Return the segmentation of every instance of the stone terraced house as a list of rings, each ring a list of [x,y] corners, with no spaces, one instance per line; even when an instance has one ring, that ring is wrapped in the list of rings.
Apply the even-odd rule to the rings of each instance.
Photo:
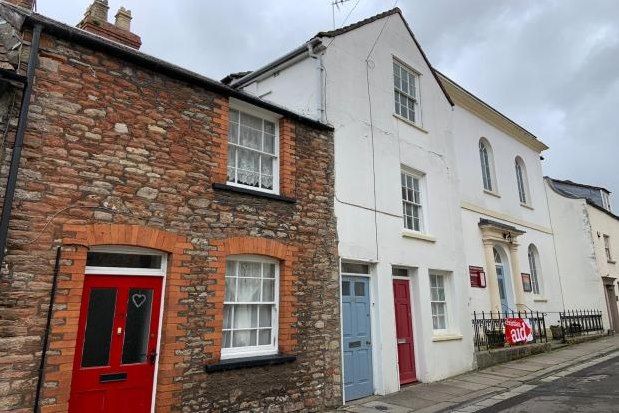
[[[56,412],[237,411],[318,411],[341,404],[339,282],[334,208],[333,127],[139,52],[140,38],[130,31],[131,13],[121,7],[113,24],[108,22],[107,0],[95,0],[76,29],[31,12],[33,1],[0,1],[0,111],[3,207],[0,234],[3,244],[0,303],[0,410]]]

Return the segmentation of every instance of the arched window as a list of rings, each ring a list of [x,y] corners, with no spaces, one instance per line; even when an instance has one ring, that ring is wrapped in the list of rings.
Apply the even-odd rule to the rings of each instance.
[[[531,279],[532,292],[535,294],[540,294],[540,285],[539,281],[540,277],[539,262],[539,255],[536,247],[531,243],[528,248],[528,257],[530,269]]]
[[[490,191],[495,191],[494,176],[494,163],[492,149],[490,145],[486,139],[482,138],[479,142],[479,150],[481,166],[484,189]]]
[[[530,204],[530,199],[526,169],[523,161],[520,157],[516,157],[515,162],[515,166],[517,185],[520,202],[523,204]]]

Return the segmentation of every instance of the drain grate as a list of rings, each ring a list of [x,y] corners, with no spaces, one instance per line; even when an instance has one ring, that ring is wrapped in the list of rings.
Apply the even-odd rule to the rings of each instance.
[[[374,409],[382,411],[389,411],[390,409],[389,407],[382,405],[377,405],[373,406]]]

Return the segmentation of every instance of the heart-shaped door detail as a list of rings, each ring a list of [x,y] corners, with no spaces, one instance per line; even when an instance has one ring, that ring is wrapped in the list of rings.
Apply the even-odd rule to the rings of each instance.
[[[131,298],[133,303],[134,304],[136,308],[140,308],[146,301],[147,297],[145,294],[138,293],[134,293]]]

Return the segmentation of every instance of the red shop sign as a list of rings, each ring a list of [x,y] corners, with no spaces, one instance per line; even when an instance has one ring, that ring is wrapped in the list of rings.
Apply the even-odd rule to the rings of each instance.
[[[505,337],[506,341],[510,344],[525,343],[533,341],[533,330],[530,323],[529,319],[515,318],[506,318],[505,323]]]

